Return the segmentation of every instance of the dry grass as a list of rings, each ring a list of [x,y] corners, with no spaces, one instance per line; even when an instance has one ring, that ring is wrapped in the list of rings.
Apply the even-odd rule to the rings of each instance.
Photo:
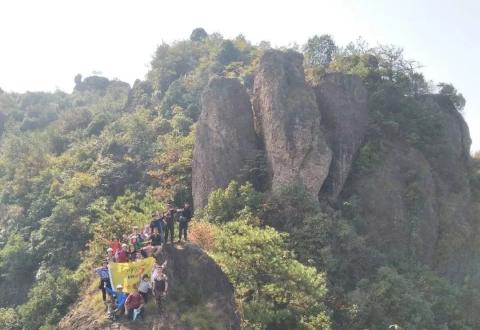
[[[215,244],[215,230],[216,230],[215,226],[209,223],[205,222],[193,221],[189,226],[189,239],[193,242],[200,246],[204,251],[210,251],[214,248]]]

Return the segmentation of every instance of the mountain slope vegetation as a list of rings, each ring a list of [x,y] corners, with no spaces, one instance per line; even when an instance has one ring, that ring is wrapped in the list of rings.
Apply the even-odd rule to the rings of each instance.
[[[480,329],[480,295],[479,260],[480,158],[470,156],[470,140],[461,115],[466,99],[450,84],[435,85],[424,78],[417,63],[404,58],[401,49],[389,46],[370,47],[360,40],[339,48],[328,34],[311,38],[302,49],[305,84],[314,90],[308,104],[314,104],[328,75],[341,74],[358,76],[369,98],[364,101],[370,119],[352,157],[351,169],[338,192],[315,196],[303,184],[293,184],[271,191],[270,163],[259,138],[257,153],[244,164],[238,177],[203,198],[209,203],[197,212],[190,230],[192,239],[215,260],[234,286],[237,306],[244,329],[385,329],[392,325],[404,329]],[[148,222],[153,211],[164,208],[168,200],[177,205],[192,201],[192,164],[196,125],[202,112],[202,94],[213,76],[238,79],[249,96],[253,99],[256,72],[264,54],[272,49],[267,41],[254,46],[241,35],[231,40],[196,28],[188,40],[158,46],[145,79],[132,85],[98,76],[76,76],[74,91],[7,93],[0,90],[0,299],[0,329],[53,329],[89,284],[92,267],[102,260],[106,246],[104,241]],[[392,217],[381,205],[390,206],[399,227],[391,226],[385,219]],[[322,125],[328,139],[335,138],[328,121]],[[208,329],[207,316],[196,320]],[[384,194],[390,184],[392,194]],[[286,69],[286,80],[293,74]]]

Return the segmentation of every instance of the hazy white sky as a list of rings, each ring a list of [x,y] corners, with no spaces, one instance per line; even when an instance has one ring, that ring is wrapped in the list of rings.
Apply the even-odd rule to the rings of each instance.
[[[73,88],[73,77],[78,73],[88,76],[95,70],[110,78],[117,78],[131,83],[137,78],[143,78],[157,44],[187,38],[195,27],[204,27],[208,33],[217,32],[229,38],[243,33],[253,43],[268,39],[275,47],[295,43],[302,44],[314,34],[330,33],[340,46],[361,36],[371,44],[388,43],[403,47],[407,56],[424,64],[423,71],[428,79],[453,83],[467,98],[465,114],[473,141],[472,150],[480,150],[480,95],[477,91],[480,77],[480,66],[477,59],[480,53],[480,1],[412,0],[395,1],[385,0],[315,0],[276,1],[246,0],[237,1],[219,0],[190,1],[180,0],[158,1],[142,0],[131,1],[117,0],[1,0],[0,5],[0,87],[7,91],[30,91],[59,89],[69,91]]]

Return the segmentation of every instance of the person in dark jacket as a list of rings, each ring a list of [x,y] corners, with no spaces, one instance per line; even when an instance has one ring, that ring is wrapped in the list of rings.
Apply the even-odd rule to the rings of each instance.
[[[166,242],[167,244],[169,235],[170,235],[170,241],[173,245],[174,229],[174,216],[177,210],[170,204],[169,203],[165,216],[165,221],[166,225],[165,230],[165,244]]]
[[[179,223],[179,240],[178,240],[180,243],[182,236],[182,232],[183,234],[184,240],[187,241],[187,237],[188,225],[193,216],[193,212],[191,207],[189,203],[185,203],[183,209],[178,209],[177,212],[180,212]]]
[[[163,229],[165,225],[164,218],[165,220],[165,214],[162,214],[158,211],[156,211],[152,216],[152,220],[150,223],[151,234],[152,233],[153,233],[155,228],[157,228],[160,235],[164,236],[164,231]]]
[[[161,313],[162,309],[162,301],[167,294],[168,290],[168,280],[167,276],[164,272],[163,267],[162,269],[158,271],[155,275],[151,276],[153,277],[153,292],[157,306],[158,309]]]

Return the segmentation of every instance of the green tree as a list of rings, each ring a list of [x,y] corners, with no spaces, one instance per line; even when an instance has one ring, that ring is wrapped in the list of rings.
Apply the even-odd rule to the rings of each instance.
[[[43,324],[52,325],[56,325],[67,310],[69,305],[74,302],[78,295],[78,286],[76,281],[73,277],[71,272],[61,269],[59,273],[55,276],[51,274],[47,274],[45,278],[36,283],[29,294],[29,301],[25,304],[19,306],[18,311],[22,321],[25,330],[38,330]]]
[[[202,41],[207,38],[208,38],[208,35],[206,31],[202,28],[197,28],[193,30],[190,36],[190,40],[193,41]]]
[[[305,56],[305,63],[310,66],[328,66],[337,52],[337,47],[335,43],[330,35],[325,34],[320,36],[317,35],[309,39],[303,47],[303,51]]]
[[[220,46],[220,50],[217,56],[217,61],[223,65],[226,65],[232,62],[236,61],[240,59],[240,51],[238,50],[233,42],[229,40],[224,40]]]
[[[236,181],[231,181],[225,189],[218,189],[209,194],[208,204],[204,210],[204,218],[210,222],[215,223],[224,223],[233,219],[239,216],[243,213],[248,213],[259,209],[263,198],[262,194],[255,191],[252,184],[247,182],[246,184],[240,186]]]
[[[327,310],[324,304],[325,295],[327,291],[324,275],[319,273],[312,267],[307,267],[298,262],[292,253],[288,251],[286,243],[287,234],[281,234],[269,227],[261,228],[253,226],[241,220],[227,223],[218,228],[215,246],[212,256],[233,283],[237,300],[243,313],[244,324],[245,328],[266,329],[330,329],[330,323]]]
[[[452,84],[446,83],[440,83],[438,84],[439,90],[439,94],[447,96],[452,102],[456,109],[461,112],[464,108],[465,107],[466,101],[463,95],[457,91],[457,90]]]
[[[11,330],[21,330],[22,328],[22,324],[19,316],[13,308],[0,308],[0,329]]]

